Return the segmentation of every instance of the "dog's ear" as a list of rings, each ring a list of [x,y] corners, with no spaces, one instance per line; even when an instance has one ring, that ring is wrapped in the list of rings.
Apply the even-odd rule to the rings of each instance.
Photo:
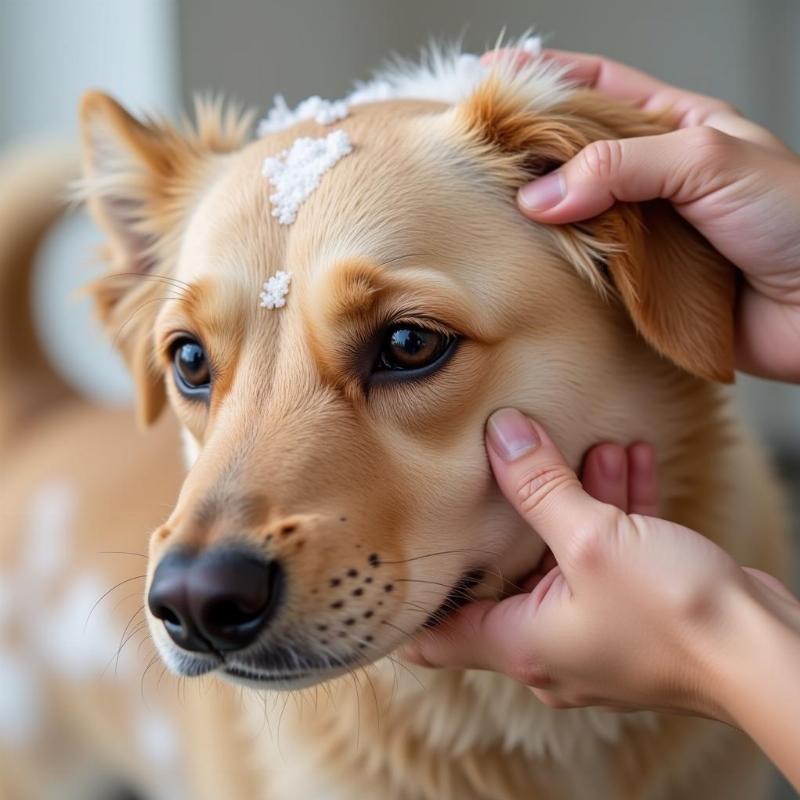
[[[665,201],[636,204],[617,204],[599,217],[578,225],[551,228],[565,255],[602,291],[609,289],[623,302],[638,332],[655,350],[689,372],[709,380],[731,382],[734,374],[734,335],[735,269]],[[484,161],[513,189],[528,180],[556,168],[592,141],[663,133],[670,129],[666,121],[585,90],[564,91],[560,97],[547,70],[541,75],[523,75],[504,80],[501,73],[491,77],[455,111],[460,130],[481,148]],[[537,79],[550,105],[538,110],[530,92]]]
[[[88,92],[81,101],[80,116],[83,151],[83,176],[78,192],[107,238],[104,254],[111,272],[90,286],[100,318],[111,333],[134,376],[137,389],[137,411],[140,422],[147,425],[157,417],[165,402],[165,390],[154,359],[153,325],[160,301],[181,290],[170,276],[186,214],[194,196],[208,176],[217,155],[239,148],[246,138],[251,118],[230,109],[225,112],[220,101],[197,101],[195,126],[180,130],[167,123],[136,119],[114,100],[101,92]]]
[[[688,372],[709,380],[731,382],[734,378],[734,328],[735,272],[731,264],[722,256],[666,202],[654,201],[633,206],[618,206],[588,224],[585,229],[597,244],[588,243],[589,251],[601,268],[605,268],[612,284],[640,334],[657,351]],[[597,258],[600,247],[606,251]]]

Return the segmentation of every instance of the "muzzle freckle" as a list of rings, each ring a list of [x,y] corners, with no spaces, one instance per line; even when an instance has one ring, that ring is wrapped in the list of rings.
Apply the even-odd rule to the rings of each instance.
[[[160,541],[164,541],[169,536],[170,532],[169,528],[165,524],[154,533],[156,540]]]

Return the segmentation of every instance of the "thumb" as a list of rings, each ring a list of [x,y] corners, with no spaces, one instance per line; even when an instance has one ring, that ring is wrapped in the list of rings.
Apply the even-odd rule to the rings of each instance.
[[[543,688],[549,683],[549,675],[542,662],[537,657],[536,630],[537,592],[533,594],[518,594],[500,601],[484,600],[470,603],[452,614],[439,626],[418,636],[413,642],[402,649],[400,654],[406,660],[423,666],[465,669],[484,669],[503,673],[527,685]],[[560,572],[556,567],[541,581],[543,593],[559,578]]]
[[[488,454],[498,485],[507,499],[550,548],[562,568],[570,562],[569,555],[578,536],[595,528],[598,516],[604,518],[612,507],[598,501],[585,492],[576,475],[543,428],[515,409],[503,409],[494,413],[488,420],[486,432]]]

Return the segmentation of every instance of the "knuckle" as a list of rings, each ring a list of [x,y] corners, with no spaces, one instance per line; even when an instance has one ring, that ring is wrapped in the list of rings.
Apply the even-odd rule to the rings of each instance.
[[[607,181],[620,171],[622,167],[624,148],[620,140],[598,140],[590,144],[583,150],[580,165],[583,172],[591,178]]]
[[[596,571],[604,566],[609,550],[609,544],[617,529],[623,512],[612,506],[602,506],[588,523],[574,530],[570,538],[570,559],[573,567],[586,571]]]
[[[507,673],[512,679],[527,686],[542,689],[548,686],[553,682],[550,673],[540,661],[527,658],[519,658],[512,663]]]
[[[550,498],[561,489],[571,483],[577,482],[575,475],[567,466],[555,464],[557,465],[545,465],[524,473],[519,480],[516,494],[519,507],[523,514],[531,514],[536,512],[548,498]]]
[[[716,128],[706,125],[702,125],[689,130],[692,137],[692,149],[697,159],[702,163],[706,163],[710,160],[716,162],[724,158],[728,152],[732,141],[731,137]]]

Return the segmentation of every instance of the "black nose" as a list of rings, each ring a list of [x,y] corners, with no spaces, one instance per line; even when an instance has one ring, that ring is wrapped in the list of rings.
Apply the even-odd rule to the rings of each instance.
[[[163,558],[153,576],[148,597],[149,609],[154,616],[161,620],[173,641],[184,649],[197,652],[232,651],[243,649],[253,642],[272,616],[280,600],[282,571],[277,561],[266,562],[251,553],[226,548],[207,551],[197,557],[182,551],[174,551]]]

